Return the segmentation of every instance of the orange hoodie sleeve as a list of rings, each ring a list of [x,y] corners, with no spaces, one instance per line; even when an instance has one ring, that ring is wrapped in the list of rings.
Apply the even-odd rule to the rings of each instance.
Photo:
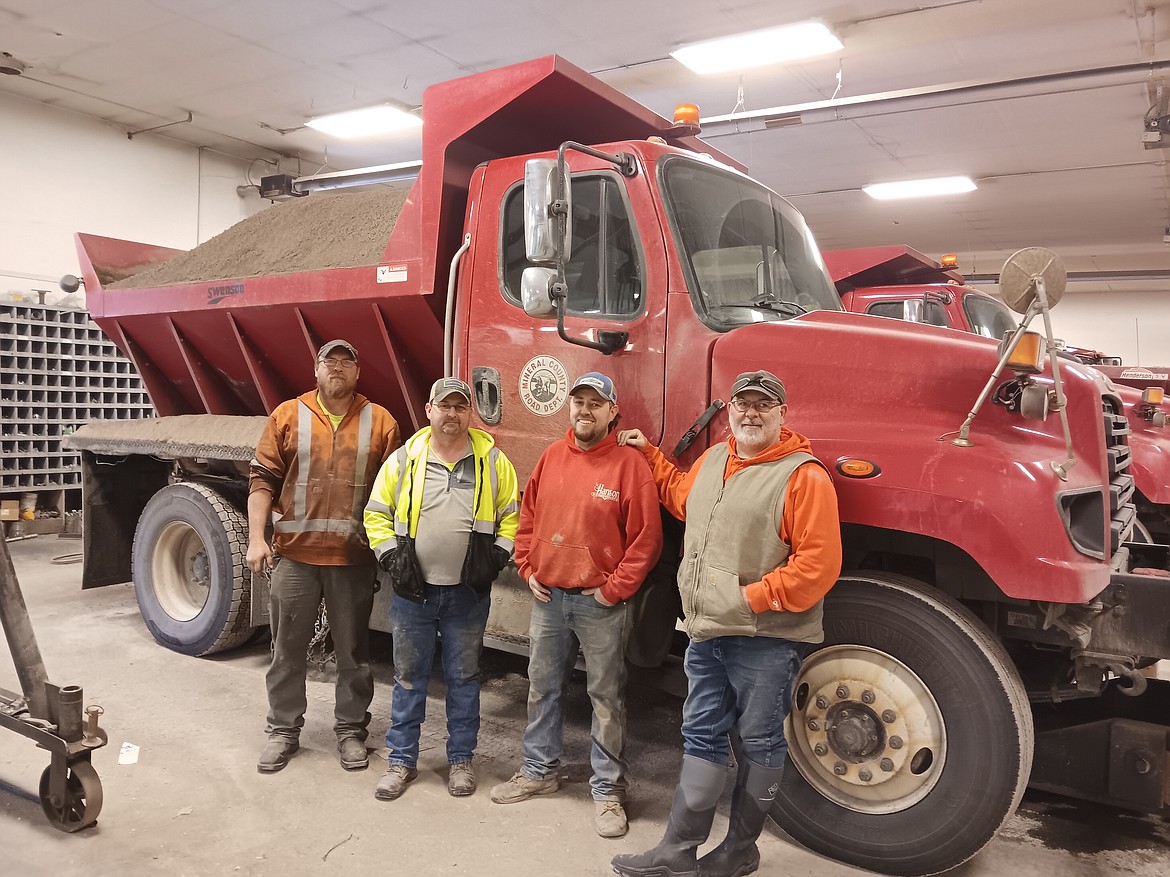
[[[513,558],[516,565],[518,574],[526,586],[533,571],[529,559],[532,548],[535,512],[540,482],[547,454],[547,449],[541,456],[533,470],[522,493],[517,532],[515,537]]]
[[[780,538],[791,546],[791,553],[786,563],[745,588],[746,599],[753,612],[779,611],[802,612],[814,606],[830,589],[840,574],[842,555],[837,499],[830,477],[820,465],[807,462],[796,470],[789,481],[781,523]]]
[[[669,513],[681,521],[686,521],[686,502],[698,472],[710,449],[704,452],[689,471],[684,472],[670,462],[660,449],[648,443],[641,451],[651,466],[652,475],[658,490],[660,501]]]
[[[654,483],[636,456],[632,456],[633,466],[625,466],[622,490],[622,500],[624,507],[626,547],[622,559],[601,589],[602,595],[610,604],[629,599],[638,591],[658,560],[662,547],[662,522]]]

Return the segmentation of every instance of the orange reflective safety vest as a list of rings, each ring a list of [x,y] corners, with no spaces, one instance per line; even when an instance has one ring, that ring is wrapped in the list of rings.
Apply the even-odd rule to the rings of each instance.
[[[270,416],[250,466],[249,492],[265,490],[273,495],[274,529],[273,547],[280,554],[302,563],[326,566],[353,565],[373,561],[362,524],[362,513],[378,470],[400,444],[398,424],[389,412],[358,393],[335,432],[326,413],[318,406],[316,388],[277,407]]]

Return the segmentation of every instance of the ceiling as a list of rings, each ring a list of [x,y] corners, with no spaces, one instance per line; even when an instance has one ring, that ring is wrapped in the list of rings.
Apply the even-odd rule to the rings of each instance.
[[[906,243],[932,255],[956,252],[963,272],[996,273],[1008,254],[1023,246],[1048,246],[1064,256],[1071,272],[1143,271],[1147,279],[1098,281],[1099,288],[1168,291],[1170,272],[1170,148],[1145,148],[1144,117],[1166,113],[1157,88],[1170,82],[1170,0],[854,0],[636,0],[557,4],[536,0],[438,0],[432,4],[381,0],[0,0],[0,49],[26,65],[23,75],[0,76],[0,92],[93,116],[132,132],[178,122],[153,133],[253,160],[252,178],[280,169],[304,174],[418,159],[418,134],[357,143],[334,141],[302,125],[307,117],[386,101],[415,109],[432,83],[556,52],[667,117],[680,101],[699,103],[705,120],[739,111],[748,117],[705,123],[703,136],[800,208],[824,248]],[[813,18],[825,21],[845,44],[839,54],[736,74],[700,77],[668,55],[679,44]],[[866,183],[955,174],[971,175],[980,188],[964,195],[893,202],[875,202],[859,190]],[[768,127],[754,112],[771,108],[789,124]]]

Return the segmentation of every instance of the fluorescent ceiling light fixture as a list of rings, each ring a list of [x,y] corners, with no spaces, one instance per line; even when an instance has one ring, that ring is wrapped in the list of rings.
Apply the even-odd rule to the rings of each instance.
[[[842,44],[821,22],[804,22],[796,24],[762,30],[688,45],[671,52],[672,56],[696,73],[705,74],[727,72],[795,60],[826,54],[842,49]]]
[[[307,126],[340,139],[355,139],[400,131],[421,126],[422,122],[418,116],[397,108],[385,105],[370,107],[312,118],[305,122]]]
[[[963,176],[946,177],[898,182],[870,184],[862,187],[864,192],[874,199],[886,200],[921,197],[969,192],[975,190],[977,186],[969,177]]]

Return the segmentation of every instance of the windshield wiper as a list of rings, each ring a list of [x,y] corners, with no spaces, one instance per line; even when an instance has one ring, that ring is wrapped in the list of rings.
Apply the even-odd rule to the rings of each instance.
[[[809,313],[808,309],[796,302],[779,299],[770,294],[762,294],[746,304],[731,305],[737,307],[766,308],[777,312],[798,315]]]

